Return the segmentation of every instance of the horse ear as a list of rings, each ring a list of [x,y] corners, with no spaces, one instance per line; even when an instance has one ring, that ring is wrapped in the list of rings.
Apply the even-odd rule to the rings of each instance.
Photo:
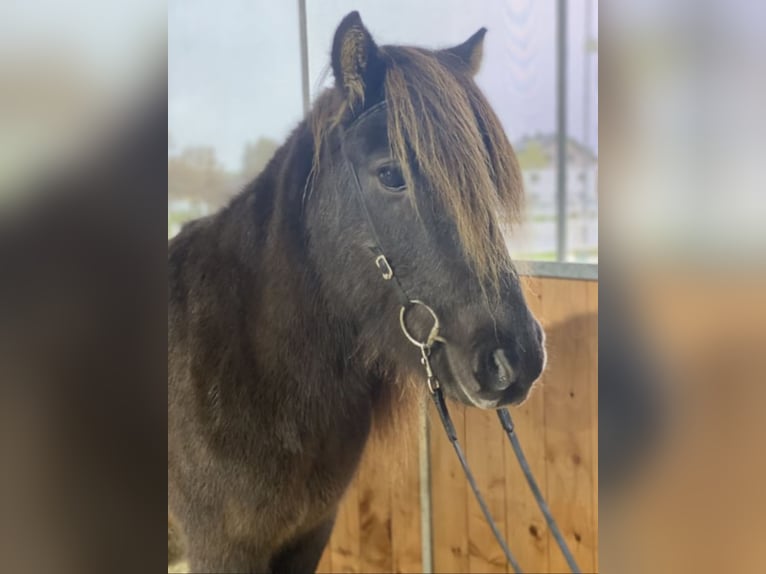
[[[454,47],[443,50],[441,51],[445,53],[457,57],[468,69],[473,76],[478,72],[481,64],[483,52],[483,41],[488,28],[482,27],[463,43]]]
[[[336,31],[333,42],[331,59],[333,71],[337,87],[344,93],[351,108],[357,110],[364,105],[365,98],[383,79],[383,65],[378,48],[369,32],[365,27],[358,12],[354,11],[343,18]]]

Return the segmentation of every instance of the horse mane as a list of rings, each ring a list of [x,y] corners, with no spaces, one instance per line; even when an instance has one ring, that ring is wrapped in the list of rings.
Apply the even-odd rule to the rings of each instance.
[[[500,228],[518,222],[522,208],[523,182],[516,156],[498,118],[462,63],[448,53],[401,46],[384,46],[378,49],[385,64],[384,95],[387,111],[388,139],[392,154],[400,164],[406,181],[413,181],[415,170],[423,176],[454,222],[464,254],[483,284],[498,288],[502,274],[513,270]],[[322,149],[337,126],[352,119],[356,112],[338,91],[330,89],[316,101],[310,120],[314,143],[314,157],[309,189],[317,173]],[[409,185],[410,200],[417,209],[413,188]],[[366,102],[368,108],[376,102]]]

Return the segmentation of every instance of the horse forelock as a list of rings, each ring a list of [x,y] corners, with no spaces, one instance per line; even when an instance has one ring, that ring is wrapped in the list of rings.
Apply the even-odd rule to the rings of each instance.
[[[408,181],[413,181],[416,168],[454,221],[464,253],[480,278],[496,286],[503,271],[511,266],[500,227],[518,220],[523,190],[520,171],[512,148],[496,115],[471,78],[462,71],[451,69],[433,53],[415,48],[399,47],[382,48],[387,61],[385,89],[388,112],[388,135],[392,152],[402,166]]]
[[[516,156],[497,116],[470,76],[462,69],[453,68],[447,59],[440,58],[437,52],[402,46],[384,46],[379,49],[385,65],[384,87],[389,145],[393,155],[400,163],[406,180],[413,183],[416,171],[426,181],[431,193],[441,201],[447,214],[454,222],[464,254],[484,284],[499,287],[500,278],[511,266],[501,229],[518,221],[523,200],[523,183]],[[345,98],[332,89],[316,102],[311,119],[315,148],[313,175],[318,171],[322,147],[330,133],[353,114]],[[411,202],[417,207],[413,186],[409,186]]]

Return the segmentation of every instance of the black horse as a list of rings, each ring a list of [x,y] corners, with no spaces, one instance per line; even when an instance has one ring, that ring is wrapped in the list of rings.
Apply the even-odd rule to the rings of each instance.
[[[480,64],[484,28],[455,48],[435,51],[401,46],[377,46],[355,11],[342,19],[331,47],[335,86],[319,96],[309,116],[298,126],[258,178],[218,214],[187,224],[169,246],[168,377],[168,509],[184,536],[191,570],[203,572],[314,572],[331,532],[339,501],[354,472],[373,425],[384,424],[427,393],[418,351],[405,338],[399,325],[400,292],[382,277],[371,248],[383,247],[395,277],[409,297],[426,302],[441,319],[441,340],[433,347],[432,364],[447,396],[484,409],[523,401],[544,367],[543,331],[527,307],[501,231],[518,212],[523,190],[516,158],[498,120],[472,79]],[[409,318],[411,331],[428,331],[430,318],[416,307]]]

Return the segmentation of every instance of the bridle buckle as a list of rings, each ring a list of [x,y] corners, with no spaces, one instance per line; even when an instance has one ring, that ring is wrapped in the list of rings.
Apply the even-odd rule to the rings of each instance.
[[[421,363],[424,367],[426,371],[426,380],[428,388],[431,394],[434,394],[440,387],[439,381],[434,374],[430,362],[430,347],[423,346],[421,348]]]
[[[375,263],[381,272],[384,280],[390,280],[394,274],[390,264],[384,254],[376,256]]]

